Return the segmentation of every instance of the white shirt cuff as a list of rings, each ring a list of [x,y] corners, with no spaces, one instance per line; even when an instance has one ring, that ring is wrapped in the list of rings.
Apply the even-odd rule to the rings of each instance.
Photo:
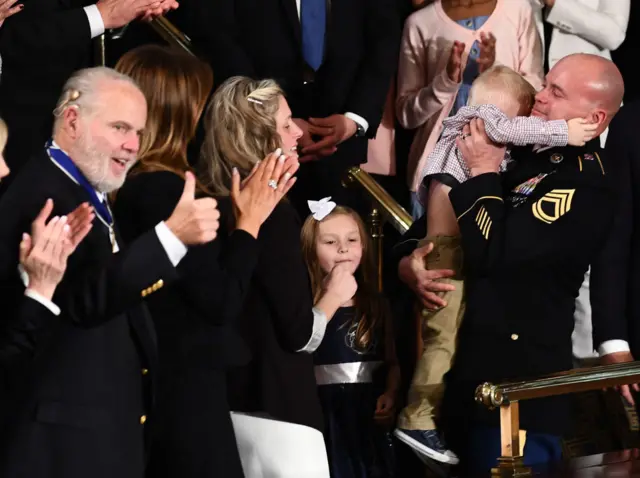
[[[311,353],[315,352],[321,343],[324,337],[328,321],[326,315],[318,309],[314,307],[312,310],[314,319],[312,334],[309,340],[305,346],[298,350],[298,352]]]
[[[367,132],[369,125],[366,119],[356,114],[351,112],[347,112],[344,116],[352,120],[358,124],[363,128],[365,133]]]
[[[614,339],[616,340],[609,340],[602,343],[598,348],[598,354],[601,356],[621,352],[629,352],[630,348],[628,342],[624,340]]]
[[[59,316],[61,312],[60,308],[51,301],[47,299],[37,292],[30,289],[26,289],[24,293],[25,296],[38,302],[45,307],[56,316]]]
[[[184,257],[189,249],[180,241],[164,222],[160,222],[155,228],[155,231],[161,244],[174,267],[176,267]]]
[[[84,7],[84,10],[87,16],[90,25],[91,35],[92,39],[102,35],[105,31],[104,21],[96,4]]]

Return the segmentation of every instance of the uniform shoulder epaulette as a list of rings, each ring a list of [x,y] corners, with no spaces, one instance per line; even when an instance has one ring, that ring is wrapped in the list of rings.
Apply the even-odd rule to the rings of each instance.
[[[579,172],[583,173],[605,175],[605,169],[603,163],[602,158],[600,153],[596,151],[585,151],[578,154],[576,161],[576,165]]]

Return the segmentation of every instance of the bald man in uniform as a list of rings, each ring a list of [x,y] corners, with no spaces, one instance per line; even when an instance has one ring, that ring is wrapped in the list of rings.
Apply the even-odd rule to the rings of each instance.
[[[463,243],[467,308],[458,337],[457,355],[447,380],[442,416],[449,443],[469,472],[485,472],[496,465],[500,450],[499,413],[474,402],[474,390],[484,382],[496,383],[534,378],[572,368],[572,333],[574,325],[574,303],[587,268],[609,235],[614,206],[614,192],[608,182],[607,163],[596,137],[583,147],[513,148],[514,166],[501,175],[497,174],[506,149],[490,142],[480,121],[475,119],[458,140],[459,150],[471,172],[472,179],[452,189],[450,197],[458,218]],[[597,136],[604,131],[619,108],[624,91],[621,75],[613,63],[596,55],[577,54],[563,58],[548,73],[543,90],[537,94],[532,114],[546,120],[584,118],[597,125]],[[526,433],[524,452],[525,464],[542,464],[561,459],[561,437],[567,429],[570,403],[565,396],[523,402],[520,407],[520,426]],[[594,337],[596,345],[621,338],[603,329],[607,324],[599,324],[600,336]]]

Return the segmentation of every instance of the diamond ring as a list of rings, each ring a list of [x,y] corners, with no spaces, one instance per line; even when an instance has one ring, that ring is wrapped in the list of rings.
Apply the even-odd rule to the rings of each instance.
[[[268,181],[268,186],[274,190],[277,190],[278,186],[277,181],[273,179],[272,179]]]

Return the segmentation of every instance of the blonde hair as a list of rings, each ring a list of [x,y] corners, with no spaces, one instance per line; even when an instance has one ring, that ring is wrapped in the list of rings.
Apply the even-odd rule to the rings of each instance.
[[[483,72],[473,83],[470,90],[468,104],[473,106],[483,104],[495,104],[506,98],[515,100],[520,106],[520,110],[519,115],[525,116],[529,114],[534,103],[536,92],[535,88],[521,75],[512,69],[502,65],[496,65]]]
[[[8,138],[8,129],[6,124],[2,118],[0,118],[0,153],[1,155],[6,146]]]
[[[320,221],[315,220],[312,215],[308,216],[303,225],[301,232],[301,243],[303,255],[309,273],[315,305],[320,299],[323,291],[323,285],[326,274],[320,266],[317,254],[317,242],[320,224],[340,215],[345,215],[353,219],[357,224],[362,245],[362,255],[361,262],[355,274],[358,285],[358,289],[355,298],[356,313],[352,322],[358,324],[356,329],[355,344],[358,349],[365,351],[372,345],[379,331],[383,329],[390,312],[387,302],[378,291],[377,284],[377,275],[371,240],[366,227],[359,214],[350,208],[338,205],[330,214]]]
[[[217,195],[225,195],[229,193],[233,167],[237,168],[243,178],[249,173],[257,161],[262,159],[281,145],[281,139],[277,131],[276,119],[280,98],[284,96],[283,91],[274,80],[255,80],[245,77],[232,77],[223,83],[216,91],[206,111],[205,122],[206,135],[201,152],[201,165],[206,174],[202,181]]]
[[[141,146],[137,164],[130,174],[162,170],[172,172],[184,178],[185,172],[190,170],[187,155],[187,147],[196,134],[196,129],[213,85],[213,74],[209,65],[192,55],[173,49],[156,45],[145,45],[132,50],[121,57],[116,66],[116,70],[130,77],[137,82],[147,101],[148,109],[147,123],[141,139]]]

